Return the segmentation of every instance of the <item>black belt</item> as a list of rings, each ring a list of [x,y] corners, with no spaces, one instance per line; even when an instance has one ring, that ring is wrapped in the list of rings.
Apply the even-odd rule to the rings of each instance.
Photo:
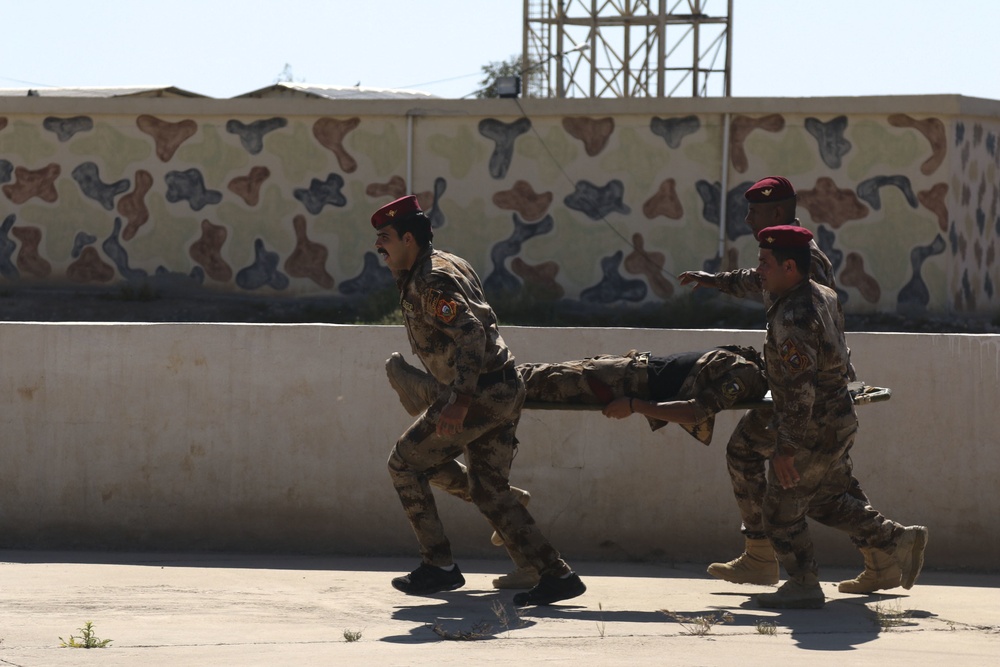
[[[508,382],[514,380],[518,375],[516,368],[511,366],[480,375],[477,382],[477,387],[482,388],[502,382]]]

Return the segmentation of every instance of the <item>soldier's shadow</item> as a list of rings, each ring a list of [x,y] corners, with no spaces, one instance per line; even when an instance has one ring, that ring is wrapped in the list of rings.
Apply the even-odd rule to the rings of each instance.
[[[411,622],[415,624],[406,635],[385,636],[382,641],[397,643],[425,643],[446,640],[466,641],[495,639],[508,633],[535,624],[520,617],[508,596],[499,595],[495,589],[481,590],[464,588],[460,591],[446,592],[425,596],[407,597],[413,603],[396,605],[392,613],[392,619]]]
[[[825,606],[818,610],[775,610],[762,608],[753,597],[737,605],[746,612],[735,616],[735,623],[740,626],[756,627],[759,633],[766,625],[772,625],[777,632],[788,631],[799,649],[821,651],[851,651],[859,645],[876,640],[882,632],[892,629],[885,624],[884,614],[868,607],[866,603],[893,601],[901,596],[891,594],[873,596],[860,596],[856,598],[828,600]],[[934,616],[923,611],[909,611],[906,618],[892,626],[907,626],[918,625],[912,619]]]
[[[382,641],[401,643],[422,643],[446,640],[488,640],[505,637],[536,624],[536,619],[547,618],[594,622],[600,625],[617,622],[628,623],[651,622],[662,624],[666,618],[661,612],[619,611],[595,609],[569,601],[551,606],[529,607],[520,609],[513,606],[510,592],[498,592],[494,589],[461,589],[463,590],[413,598],[414,604],[396,606],[391,618],[416,623],[406,635],[386,636]],[[434,605],[429,601],[440,601]]]

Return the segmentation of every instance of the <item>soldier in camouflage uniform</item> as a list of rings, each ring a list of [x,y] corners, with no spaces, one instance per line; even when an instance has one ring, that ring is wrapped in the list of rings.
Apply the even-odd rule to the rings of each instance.
[[[775,584],[779,581],[779,568],[774,552],[765,534],[761,516],[761,505],[766,484],[766,464],[771,438],[766,428],[772,417],[771,408],[755,408],[747,412],[735,429],[727,446],[727,465],[742,521],[741,529],[745,538],[745,551],[733,561],[710,563],[708,574],[734,583]],[[761,229],[777,225],[800,225],[796,215],[796,192],[788,179],[780,176],[768,176],[754,183],[743,195],[748,203],[746,222],[756,238]],[[750,268],[712,274],[699,271],[681,273],[679,279],[682,285],[692,284],[696,287],[711,287],[734,296],[762,301],[766,309],[772,305],[774,298],[764,290],[757,272]],[[866,593],[899,586],[901,575],[893,562],[882,557],[880,553],[855,542],[865,561],[865,570],[854,579],[840,582],[839,591],[851,593]],[[835,290],[836,286],[832,264],[813,239],[809,241],[810,259],[810,278],[817,283]],[[860,501],[869,502],[859,486],[850,490]],[[849,380],[856,380],[855,368],[849,364]]]
[[[515,432],[525,394],[524,384],[514,367],[514,358],[499,333],[495,314],[485,299],[479,278],[465,259],[433,249],[431,224],[412,195],[393,201],[375,212],[371,220],[376,232],[376,248],[396,277],[408,337],[413,351],[441,387],[439,395],[397,441],[387,461],[392,481],[419,543],[422,562],[415,571],[392,580],[393,586],[406,594],[425,595],[458,588],[466,583],[452,556],[430,485],[460,485],[510,548],[541,573],[539,584],[514,596],[515,606],[546,604],[584,594],[586,587],[542,534],[508,481],[516,446]],[[455,466],[456,457],[464,455],[468,470]]]
[[[604,406],[603,413],[608,417],[621,419],[637,413],[646,416],[652,430],[657,430],[673,420],[702,443],[711,444],[715,414],[738,403],[762,399],[767,390],[762,357],[751,347],[725,346],[709,350],[658,356],[632,351],[624,355],[603,355],[567,362],[519,364],[517,368],[526,385],[526,402],[547,404],[580,404]],[[440,391],[439,383],[430,375],[411,366],[397,352],[386,363],[387,377],[409,413],[415,416],[430,406]],[[495,588],[521,588],[534,586],[538,579],[537,571],[507,548],[518,569],[493,580]],[[462,481],[462,472],[456,467],[447,478],[431,482],[447,492],[469,501]],[[530,496],[526,491],[510,487],[521,494],[521,502],[525,504]],[[491,541],[498,546],[504,545],[503,539],[495,532]]]
[[[879,552],[899,568],[902,587],[909,589],[921,570],[928,531],[924,526],[903,526],[886,518],[851,491],[860,488],[854,476],[850,454],[857,430],[857,420],[848,388],[849,352],[846,343],[842,310],[835,291],[808,279],[812,233],[798,226],[776,226],[759,231],[759,262],[757,270],[764,288],[774,299],[768,309],[764,356],[773,405],[769,458],[771,464],[762,505],[763,527],[789,580],[775,592],[757,596],[760,605],[769,608],[821,608],[825,601],[818,579],[818,571],[806,517],[847,532],[855,543]]]

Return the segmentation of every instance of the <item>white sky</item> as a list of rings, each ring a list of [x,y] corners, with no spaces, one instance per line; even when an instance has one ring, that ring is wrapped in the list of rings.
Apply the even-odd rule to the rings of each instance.
[[[288,63],[295,80],[319,84],[389,88],[414,88],[444,97],[462,97],[480,88],[481,66],[521,53],[523,0],[205,0],[91,0],[0,0],[0,88],[71,86],[171,85],[214,97],[230,97],[273,84]],[[1000,2],[993,0],[735,0],[733,12],[733,95],[743,97],[796,97],[951,93],[1000,100]],[[708,5],[709,13],[725,12],[725,0],[715,0]]]

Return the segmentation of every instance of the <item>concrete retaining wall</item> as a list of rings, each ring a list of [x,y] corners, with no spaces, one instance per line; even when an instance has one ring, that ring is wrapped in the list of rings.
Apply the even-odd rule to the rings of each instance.
[[[383,362],[392,350],[408,351],[403,328],[324,325],[118,324],[56,324],[0,323],[3,372],[0,376],[0,421],[4,426],[4,459],[0,471],[0,546],[21,548],[210,549],[416,555],[415,544],[384,469],[388,450],[410,421],[384,379]],[[998,479],[1000,475],[1000,335],[852,334],[848,336],[860,376],[870,383],[893,388],[893,400],[859,409],[862,429],[854,454],[857,476],[877,507],[898,521],[931,527],[930,567],[995,568],[1000,542]],[[736,556],[742,542],[725,467],[723,447],[740,413],[721,414],[712,446],[704,447],[674,425],[653,434],[640,418],[615,423],[591,412],[525,411],[512,481],[533,491],[532,511],[545,532],[568,559],[643,559],[701,561]],[[762,331],[510,328],[504,334],[520,361],[558,360],[637,348],[666,354],[726,343],[762,344]],[[488,544],[489,528],[474,508],[447,497],[439,503],[458,557],[503,555]],[[844,536],[818,525],[814,530],[821,564],[860,564]]]

